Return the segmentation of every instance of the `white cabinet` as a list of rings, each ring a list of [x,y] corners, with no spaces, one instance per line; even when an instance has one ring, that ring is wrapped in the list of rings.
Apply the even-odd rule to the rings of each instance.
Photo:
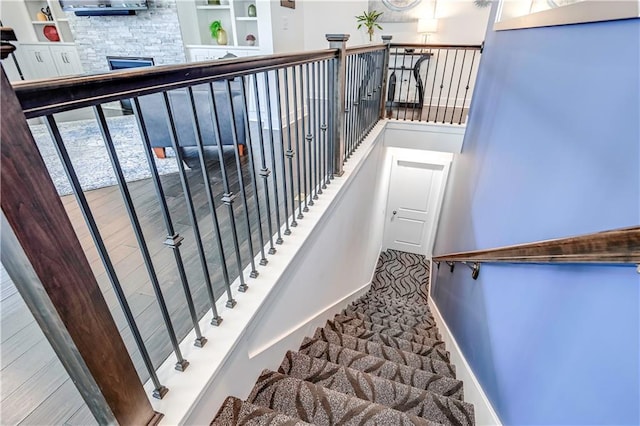
[[[223,58],[226,54],[232,54],[238,57],[245,57],[259,54],[258,48],[245,48],[243,49],[230,46],[226,47],[218,47],[196,46],[198,47],[187,46],[187,57],[190,62],[207,61]]]
[[[73,44],[61,44],[53,45],[41,43],[35,44],[21,44],[17,46],[16,54],[24,76],[26,80],[35,79],[41,79],[66,75],[81,74],[83,71],[77,51]]]
[[[59,75],[74,75],[83,73],[83,69],[80,60],[80,58],[75,47],[70,45],[51,45],[49,47]]]
[[[21,67],[24,76],[26,80],[35,79],[40,79],[57,76],[58,74],[53,57],[49,48],[47,45],[42,44],[26,45],[22,44],[17,47],[16,53],[17,53],[19,59],[18,61]]]

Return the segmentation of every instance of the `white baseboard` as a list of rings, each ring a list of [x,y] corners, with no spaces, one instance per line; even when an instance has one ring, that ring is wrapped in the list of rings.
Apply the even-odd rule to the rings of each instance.
[[[476,425],[502,425],[500,420],[472,370],[465,358],[452,334],[443,318],[430,294],[429,297],[429,305],[434,318],[442,338],[451,356],[451,363],[456,366],[457,379],[464,381],[464,400],[474,405],[475,419]],[[432,261],[431,270],[435,266]]]

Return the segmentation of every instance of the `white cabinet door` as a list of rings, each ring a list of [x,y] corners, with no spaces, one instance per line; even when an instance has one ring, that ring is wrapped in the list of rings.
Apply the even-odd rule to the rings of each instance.
[[[75,75],[84,73],[76,48],[73,46],[55,45],[57,46],[49,46],[59,75]]]
[[[18,54],[20,59],[19,61],[23,69],[23,74],[27,80],[34,79],[40,79],[53,77],[58,75],[55,63],[48,46],[44,45],[33,45],[21,44],[16,51]]]

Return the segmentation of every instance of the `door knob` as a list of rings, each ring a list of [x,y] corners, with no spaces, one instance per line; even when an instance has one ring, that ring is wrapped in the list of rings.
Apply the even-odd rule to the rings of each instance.
[[[394,217],[397,213],[397,212],[395,209],[392,213]]]

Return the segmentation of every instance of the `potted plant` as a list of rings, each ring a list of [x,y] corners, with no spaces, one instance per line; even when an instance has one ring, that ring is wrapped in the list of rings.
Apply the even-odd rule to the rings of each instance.
[[[247,43],[248,46],[254,46],[256,41],[256,37],[252,34],[248,34],[245,39]]]
[[[382,27],[376,22],[383,13],[384,12],[378,12],[374,10],[370,12],[364,11],[362,15],[356,17],[359,24],[357,29],[360,29],[363,25],[367,28],[367,32],[369,35],[370,41],[373,41],[373,36],[375,28],[382,30]]]
[[[222,24],[220,20],[216,20],[211,23],[209,27],[211,34],[212,38],[216,40],[219,45],[225,45],[228,43],[227,32],[222,28]]]

